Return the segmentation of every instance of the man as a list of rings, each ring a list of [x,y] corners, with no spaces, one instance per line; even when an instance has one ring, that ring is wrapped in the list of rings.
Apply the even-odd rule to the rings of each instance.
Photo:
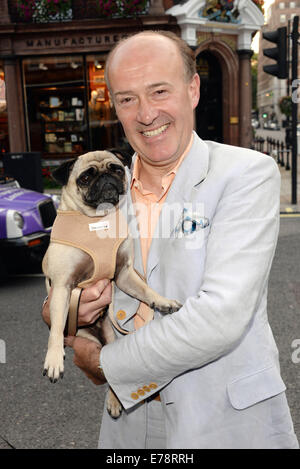
[[[279,369],[277,350],[267,319],[266,304],[268,278],[278,236],[279,188],[279,174],[276,163],[270,157],[245,149],[203,141],[193,132],[193,112],[199,101],[199,80],[189,48],[172,34],[143,32],[121,42],[110,54],[107,64],[107,78],[116,110],[129,142],[136,151],[128,200],[129,206],[134,201],[145,207],[146,217],[136,213],[142,238],[135,241],[135,268],[146,276],[149,285],[163,295],[180,301],[183,305],[178,312],[164,316],[155,311],[154,321],[148,322],[150,310],[115,288],[113,310],[120,328],[132,332],[124,336],[116,330],[118,340],[101,348],[81,338],[68,338],[66,343],[74,348],[76,364],[98,385],[107,381],[123,404],[124,409],[120,418],[114,421],[104,409],[99,448],[298,448],[294,432]],[[104,281],[83,293],[79,319],[86,323],[86,315],[97,316],[98,310],[110,296],[109,286]],[[150,214],[155,222],[149,224]]]

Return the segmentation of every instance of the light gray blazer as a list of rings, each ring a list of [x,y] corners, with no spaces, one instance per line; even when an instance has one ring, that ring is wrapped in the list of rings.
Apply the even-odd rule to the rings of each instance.
[[[277,348],[268,322],[267,311],[267,291],[269,274],[278,236],[279,212],[280,175],[276,164],[272,158],[252,150],[203,141],[194,133],[193,146],[180,167],[167,196],[149,252],[147,268],[147,283],[165,297],[179,300],[184,305],[178,312],[164,316],[157,312],[153,321],[133,334],[128,335],[104,347],[101,353],[101,362],[108,382],[126,409],[121,418],[115,421],[104,411],[99,445],[103,448],[144,448],[146,406],[139,402],[159,390],[166,424],[167,448],[296,448],[297,444],[285,395],[285,386],[280,375]],[[114,313],[121,309],[126,312],[126,317],[118,322],[122,328],[133,331],[133,318],[139,302],[116,289],[114,297]],[[142,264],[139,240],[136,236],[136,220],[132,215],[129,220],[131,230],[135,238],[135,267],[142,273]],[[129,190],[127,202],[130,211],[131,199]],[[138,389],[141,395],[137,401]]]

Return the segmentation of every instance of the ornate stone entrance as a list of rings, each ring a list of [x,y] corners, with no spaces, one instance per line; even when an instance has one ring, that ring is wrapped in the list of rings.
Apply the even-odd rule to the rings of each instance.
[[[252,0],[229,0],[218,2],[211,0],[190,0],[184,3],[179,4],[169,9],[166,13],[175,16],[181,29],[181,37],[195,50],[198,62],[203,57],[210,57],[211,64],[215,63],[216,72],[212,72],[209,80],[218,83],[221,79],[222,85],[215,86],[215,96],[211,84],[208,85],[208,96],[204,95],[204,87],[202,91],[202,103],[200,98],[200,106],[196,116],[200,127],[209,135],[208,128],[213,126],[209,121],[203,122],[205,116],[201,117],[203,109],[207,109],[207,98],[211,104],[214,100],[219,103],[219,110],[215,116],[215,139],[221,138],[224,143],[249,147],[251,143],[251,75],[250,60],[252,53],[251,49],[252,35],[261,28],[264,22],[264,18],[262,13]],[[209,112],[206,119],[210,119]],[[222,128],[222,132],[218,129]]]

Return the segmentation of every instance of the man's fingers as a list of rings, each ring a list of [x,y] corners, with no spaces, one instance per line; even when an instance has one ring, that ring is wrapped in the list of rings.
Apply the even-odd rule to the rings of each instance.
[[[75,336],[68,336],[64,338],[64,344],[69,347],[72,347],[73,349],[74,343],[74,342],[76,338]]]
[[[93,285],[83,290],[81,295],[79,307],[78,312],[78,325],[83,326],[94,323],[100,316],[101,312],[105,307],[111,303],[112,297],[112,287],[110,279],[102,279],[97,282]]]
[[[108,279],[102,279],[104,280],[100,280],[90,287],[84,289],[82,293],[81,298],[82,303],[86,303],[98,300],[104,291],[110,284],[110,280]]]
[[[111,303],[112,295],[112,289],[110,281],[100,295],[96,299],[88,301],[86,300],[87,296],[81,299],[79,307],[78,316],[78,324],[81,325],[91,324],[99,318],[100,313],[107,305]]]

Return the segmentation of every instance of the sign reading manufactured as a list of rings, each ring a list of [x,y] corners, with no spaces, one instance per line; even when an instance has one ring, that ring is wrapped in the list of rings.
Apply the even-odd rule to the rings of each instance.
[[[127,36],[127,34],[92,34],[68,36],[64,35],[60,36],[31,38],[25,39],[15,41],[15,50],[17,54],[23,53],[25,54],[42,51],[43,53],[68,51],[80,48],[80,51],[84,49],[89,50],[95,48],[109,49],[116,43]]]

